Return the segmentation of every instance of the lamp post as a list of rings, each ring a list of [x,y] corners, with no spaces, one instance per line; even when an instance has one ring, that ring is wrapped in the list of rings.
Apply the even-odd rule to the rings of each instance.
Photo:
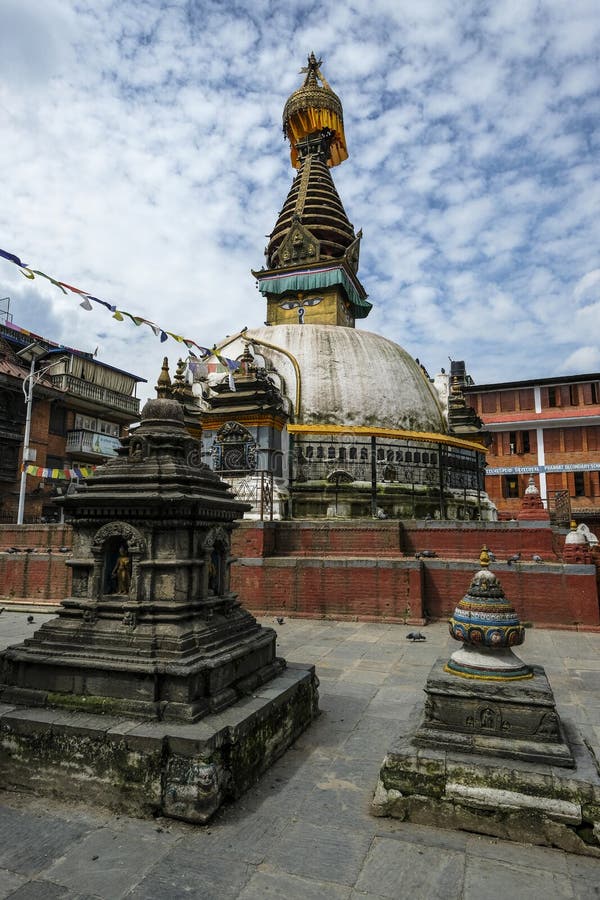
[[[17,524],[22,526],[24,519],[25,498],[27,474],[25,470],[26,463],[31,460],[31,449],[29,445],[30,438],[34,380],[36,376],[35,369],[36,361],[49,353],[44,346],[38,342],[34,342],[16,353],[18,357],[30,362],[30,374],[25,378],[22,386],[26,402],[26,415],[22,462],[17,519]],[[46,373],[56,363],[52,364],[37,373],[38,379]]]

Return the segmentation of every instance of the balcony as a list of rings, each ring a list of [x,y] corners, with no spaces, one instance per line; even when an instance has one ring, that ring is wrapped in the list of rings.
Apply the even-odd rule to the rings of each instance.
[[[133,419],[139,417],[139,399],[81,379],[66,373],[54,374],[50,376],[53,386],[68,393],[74,397],[80,398],[103,408],[104,412],[108,409],[129,414]]]
[[[87,454],[105,458],[117,455],[117,451],[121,445],[118,438],[97,432],[82,430],[67,431],[66,444],[66,454]]]

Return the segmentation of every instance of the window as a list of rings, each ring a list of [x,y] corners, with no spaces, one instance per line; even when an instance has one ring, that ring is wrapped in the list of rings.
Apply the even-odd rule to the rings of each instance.
[[[318,446],[317,451],[317,459],[323,459],[324,455],[324,450],[322,446]]]
[[[582,450],[582,428],[564,428],[564,440],[565,452],[578,452]]]
[[[420,453],[419,451],[415,451],[413,458],[413,461],[416,463],[420,463],[421,460]]]
[[[328,449],[328,459],[335,459],[336,454],[335,447],[331,445]]]
[[[408,462],[412,462],[412,455],[411,451],[406,451],[405,456],[405,462],[410,463]]]
[[[386,454],[386,458],[388,462],[393,462],[394,460],[394,454],[393,450],[389,449],[388,449]]]
[[[354,446],[352,446],[349,452],[349,456],[350,460],[355,461],[356,461],[357,457],[357,448]]]
[[[525,431],[521,433],[522,443],[522,453],[531,453],[530,439],[530,435],[529,431]]]
[[[543,433],[544,437],[544,447],[546,452],[560,452],[560,429],[545,429]]]
[[[56,403],[52,403],[50,408],[49,425],[49,432],[53,434],[62,435],[66,434],[66,408]]]
[[[368,459],[368,451],[367,447],[362,446],[360,453],[360,459],[364,461]]]
[[[307,459],[312,459],[314,451],[312,445],[307,445],[305,453]]]
[[[100,433],[110,435],[114,437],[119,437],[119,428],[118,424],[99,419],[97,421],[97,428]]]
[[[397,449],[395,456],[396,463],[397,462],[401,462],[403,459],[403,455],[402,451],[398,450]]]
[[[522,410],[530,410],[534,409],[534,393],[533,389],[523,389],[519,391],[519,408]]]
[[[600,426],[596,425],[594,426],[588,426],[586,430],[587,442],[587,447],[588,451],[597,451],[600,447]]]
[[[551,496],[555,493],[564,490],[563,473],[552,473],[547,473],[546,477],[547,489],[549,495]]]
[[[346,448],[342,446],[342,447],[339,448],[338,454],[338,458],[341,462],[346,460]]]
[[[377,451],[377,460],[379,461],[383,461],[385,457],[384,456],[384,451],[382,448],[378,448]]]
[[[75,415],[75,424],[74,426],[76,430],[80,430],[97,431],[97,421],[95,418],[79,414]]]
[[[579,394],[578,387],[575,383],[569,386],[569,399],[570,405],[575,406],[579,405]]]
[[[501,411],[508,412],[515,410],[515,393],[512,391],[503,391],[500,395],[500,403]]]
[[[484,393],[482,397],[482,413],[495,413],[497,404],[497,393]]]
[[[583,472],[574,472],[574,495],[577,497],[585,496],[585,481]]]
[[[429,464],[429,453],[425,452],[423,452],[422,456],[422,460],[423,464]]]
[[[509,432],[509,454],[517,454],[517,433],[513,431]]]
[[[557,407],[557,396],[555,387],[549,387],[548,390],[548,407]]]
[[[504,482],[504,489],[503,493],[505,498],[518,498],[519,494],[518,485],[518,478],[516,474],[514,475],[507,475],[503,476]]]
[[[591,402],[595,404],[599,403],[599,397],[600,393],[599,390],[599,386],[597,382],[593,382],[590,386],[591,392]]]

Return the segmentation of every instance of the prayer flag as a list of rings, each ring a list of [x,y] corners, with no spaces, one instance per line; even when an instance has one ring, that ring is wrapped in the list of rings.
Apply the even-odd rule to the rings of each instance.
[[[27,264],[23,263],[18,256],[9,252],[0,249],[0,256],[1,256],[10,261],[11,261],[20,267],[26,268]]]

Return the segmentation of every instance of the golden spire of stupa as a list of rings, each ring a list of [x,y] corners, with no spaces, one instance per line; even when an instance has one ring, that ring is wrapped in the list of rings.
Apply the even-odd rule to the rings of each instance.
[[[296,168],[301,167],[296,146],[299,141],[325,129],[331,131],[331,141],[328,165],[335,166],[344,161],[348,156],[343,124],[343,111],[340,99],[332,90],[320,70],[322,60],[316,58],[312,51],[307,66],[300,70],[307,75],[302,86],[290,95],[285,105],[283,115],[283,130],[291,145],[291,163]]]

